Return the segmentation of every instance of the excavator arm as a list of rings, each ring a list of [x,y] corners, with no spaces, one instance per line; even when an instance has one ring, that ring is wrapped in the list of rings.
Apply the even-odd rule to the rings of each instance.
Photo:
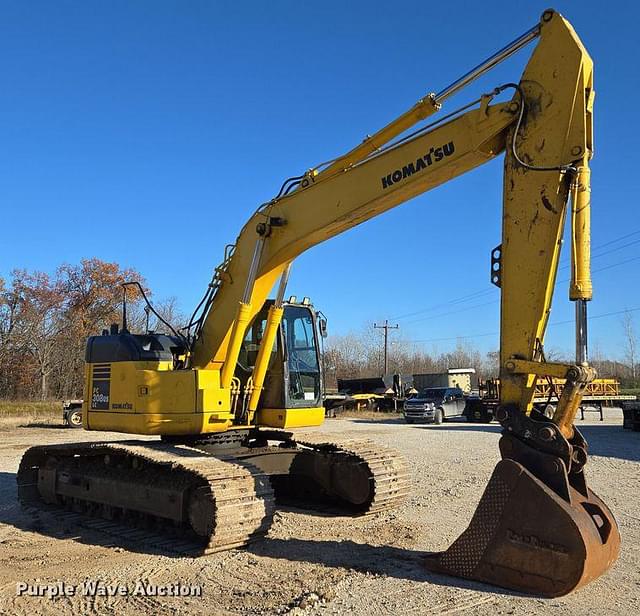
[[[295,192],[267,204],[257,212],[245,226],[236,241],[234,253],[224,273],[224,280],[209,312],[194,350],[194,367],[234,365],[235,352],[229,353],[232,330],[241,306],[248,306],[246,320],[250,321],[260,309],[278,278],[292,261],[304,251],[476,167],[500,154],[504,146],[507,131],[517,118],[509,102],[490,106],[486,96],[479,107],[408,141],[377,154],[341,172],[322,174],[308,173]]]

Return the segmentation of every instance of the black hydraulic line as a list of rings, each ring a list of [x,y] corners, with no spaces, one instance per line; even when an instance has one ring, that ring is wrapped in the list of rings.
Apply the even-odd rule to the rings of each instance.
[[[177,332],[170,323],[167,322],[153,307],[147,297],[142,285],[137,281],[129,281],[121,284],[121,286],[126,289],[127,286],[136,286],[140,292],[146,304],[154,315],[158,318],[159,321],[169,328],[176,338],[180,339],[185,345],[186,349],[190,351],[190,344],[187,338],[183,335]]]
[[[211,291],[212,285],[210,282],[202,298],[194,310],[190,319],[187,325],[184,329],[189,330],[196,323],[195,318],[200,308],[206,300]]]
[[[296,182],[291,183],[286,190],[282,195],[282,196],[286,196],[287,195],[295,188],[300,185],[301,182],[299,181],[294,181]]]
[[[511,146],[512,153],[516,161],[522,166],[533,171],[549,171],[572,172],[576,171],[575,167],[571,164],[558,165],[554,166],[539,166],[531,165],[522,160],[517,153],[516,142],[518,133],[519,133],[526,108],[526,101],[523,89],[519,84],[513,83],[506,83],[495,89],[494,93],[497,95],[506,89],[511,88],[517,91],[520,97],[520,106],[518,118],[513,134]]]
[[[291,182],[300,182],[305,177],[303,173],[303,175],[291,177],[285,180],[282,185],[275,199],[279,199],[283,194],[286,194],[285,189],[288,191],[287,185]]]

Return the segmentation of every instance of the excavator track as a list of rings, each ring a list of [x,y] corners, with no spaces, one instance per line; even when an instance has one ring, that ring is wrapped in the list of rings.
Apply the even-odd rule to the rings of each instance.
[[[348,511],[358,515],[374,514],[398,506],[410,492],[411,484],[406,462],[399,453],[370,441],[345,440],[334,442],[313,439],[293,440],[288,433],[269,432],[269,440],[279,442],[280,446],[245,447],[215,451],[202,442],[188,444],[141,441],[82,443],[32,447],[24,453],[17,475],[18,495],[23,507],[33,512],[50,511],[59,522],[70,523],[109,535],[120,541],[145,544],[174,553],[196,556],[244,546],[266,536],[272,523],[276,497],[283,485],[277,479],[284,477],[309,486],[314,496],[313,502],[302,499],[304,508],[340,501],[348,506]]]
[[[366,467],[369,476],[370,490],[370,495],[363,507],[358,513],[362,515],[368,515],[394,508],[401,504],[411,491],[412,485],[409,471],[406,461],[403,456],[393,449],[382,446],[372,441],[364,440],[344,440],[328,442],[314,439],[296,440],[297,445],[311,449],[322,454],[329,454]]]
[[[211,456],[189,447],[144,441],[114,443],[82,443],[32,447],[24,454],[17,475],[18,497],[25,508],[46,509],[65,507],[83,515],[80,524],[113,535],[121,534],[123,539],[157,544],[158,537],[163,537],[165,545],[159,546],[170,551],[196,556],[243,546],[262,538],[271,526],[274,510],[274,495],[268,477],[247,462]],[[146,529],[134,530],[127,527],[145,522]],[[107,518],[102,521],[88,518]]]

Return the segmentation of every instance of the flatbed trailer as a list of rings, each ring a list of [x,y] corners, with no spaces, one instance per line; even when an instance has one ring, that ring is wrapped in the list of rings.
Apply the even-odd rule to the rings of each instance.
[[[585,420],[585,412],[599,412],[600,421],[604,420],[603,408],[621,406],[626,402],[636,401],[636,396],[620,394],[619,382],[614,379],[596,379],[587,386],[587,393],[583,396],[580,408],[581,420]],[[468,421],[488,423],[494,419],[495,412],[499,404],[499,379],[489,379],[480,385],[481,396],[467,398],[464,414]],[[553,414],[564,385],[564,379],[553,379],[549,381],[539,381],[536,385],[536,390],[533,402],[535,408],[549,416]]]
[[[342,409],[359,411],[363,410],[378,411],[401,411],[405,400],[403,381],[407,378],[402,375],[395,374],[379,377],[368,377],[344,379],[340,377],[337,381],[339,393],[345,396],[344,402],[340,405]]]

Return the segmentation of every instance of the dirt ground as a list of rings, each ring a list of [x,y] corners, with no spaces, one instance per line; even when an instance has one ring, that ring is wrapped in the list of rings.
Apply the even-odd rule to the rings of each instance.
[[[245,550],[235,550],[196,559],[173,557],[148,547],[137,547],[88,529],[55,527],[22,512],[16,501],[15,475],[22,452],[32,444],[124,438],[116,434],[94,434],[42,424],[9,427],[0,433],[0,614],[346,614],[525,614],[547,612],[559,615],[597,613],[621,614],[640,613],[640,434],[621,429],[621,412],[609,409],[604,423],[590,419],[579,423],[592,449],[587,474],[590,486],[606,501],[618,519],[623,543],[619,561],[605,576],[566,598],[548,600],[526,597],[479,584],[431,574],[420,566],[421,552],[445,549],[466,527],[498,457],[499,426],[448,422],[441,426],[406,425],[398,419],[331,419],[319,430],[328,436],[363,437],[399,449],[407,458],[415,478],[415,492],[399,510],[364,518],[312,515],[293,509],[278,511],[268,539]],[[88,597],[78,590],[76,596],[55,598],[16,595],[17,583],[81,585],[86,580],[126,586],[128,595]],[[147,596],[131,592],[138,581],[162,585],[179,583],[202,588],[202,597]]]

